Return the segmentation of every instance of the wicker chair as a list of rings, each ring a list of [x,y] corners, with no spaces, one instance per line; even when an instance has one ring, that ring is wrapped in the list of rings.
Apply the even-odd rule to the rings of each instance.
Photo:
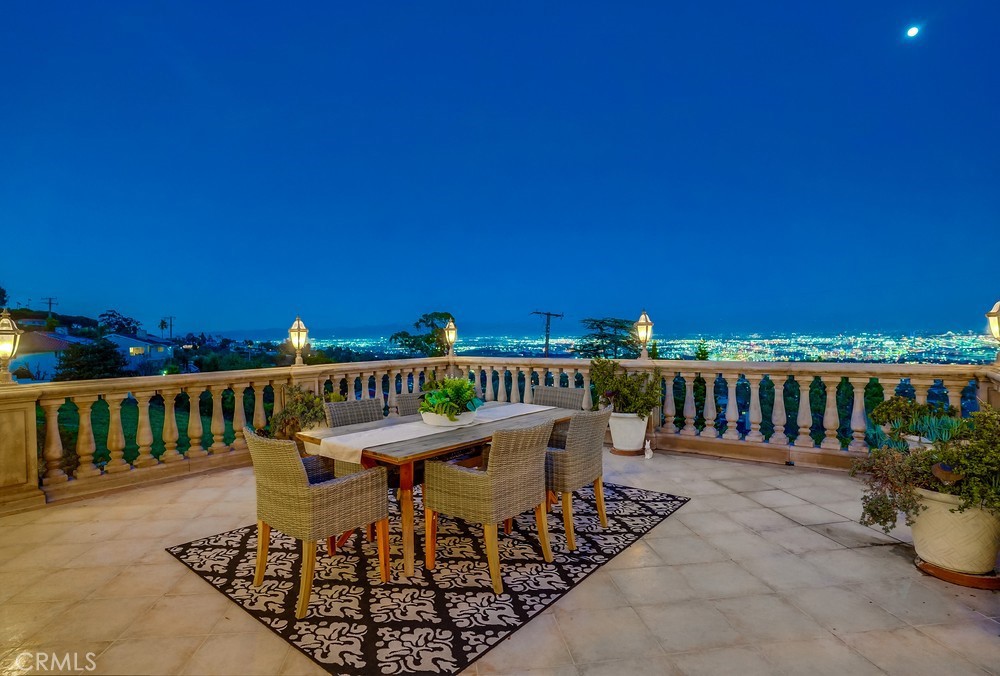
[[[371,399],[367,400],[353,400],[341,402],[324,402],[324,412],[328,427],[338,427],[353,424],[378,421],[384,419],[382,402],[378,399]],[[359,464],[335,459],[334,464],[335,476],[342,477],[362,471],[363,467]]]
[[[251,427],[245,427],[245,438],[251,455],[256,483],[258,542],[254,586],[258,587],[262,584],[267,561],[271,527],[302,541],[302,562],[300,587],[295,616],[300,619],[306,615],[310,598],[317,551],[317,540],[326,539],[332,556],[333,549],[330,539],[337,534],[374,523],[376,527],[381,581],[387,582],[389,575],[388,501],[385,468],[375,468],[343,478],[315,481],[319,476],[310,477],[307,466],[300,457],[294,441],[269,439],[258,436]]]
[[[413,393],[400,393],[396,397],[397,412],[399,416],[417,415],[424,393],[422,392],[415,392]]]
[[[601,527],[608,527],[604,502],[602,478],[603,472],[603,446],[606,432],[612,411],[609,407],[600,411],[582,411],[573,416],[569,424],[565,448],[549,448],[546,453],[546,488],[553,494],[562,493],[562,511],[568,551],[576,549],[573,526],[572,492],[587,485],[593,484]]]
[[[534,508],[540,542],[545,562],[552,562],[552,554],[549,546],[545,505],[545,450],[552,426],[551,421],[540,426],[497,431],[493,436],[492,448],[485,471],[438,461],[428,461],[425,466],[424,498],[425,514],[425,564],[428,570],[434,569],[437,519],[440,513],[483,525],[488,563],[494,591],[500,595],[503,591],[500,569],[498,542],[498,524],[527,510]]]
[[[540,386],[535,387],[533,391],[533,403],[537,405],[550,406],[580,411],[582,407],[585,390],[581,388],[564,388],[552,386]],[[555,424],[548,446],[555,448],[564,448],[568,431],[568,424],[564,422]]]

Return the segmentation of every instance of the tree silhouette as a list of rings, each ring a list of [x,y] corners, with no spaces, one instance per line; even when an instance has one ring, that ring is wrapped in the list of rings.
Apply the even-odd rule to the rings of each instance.
[[[424,333],[413,334],[407,331],[400,331],[391,335],[389,340],[398,345],[411,355],[434,357],[448,355],[448,345],[444,336],[444,329],[449,320],[453,320],[451,313],[438,311],[424,314],[414,324],[414,328],[418,329],[425,328],[430,330]]]

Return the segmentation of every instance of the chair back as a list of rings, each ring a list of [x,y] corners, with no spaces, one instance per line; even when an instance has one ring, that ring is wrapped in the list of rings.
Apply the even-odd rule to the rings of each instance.
[[[493,435],[486,471],[492,477],[497,477],[507,481],[533,480],[538,477],[544,482],[545,453],[553,425],[552,421],[543,424],[530,427],[497,430]]]
[[[585,392],[584,388],[566,388],[550,386],[536,386],[533,391],[532,402],[537,405],[550,406],[575,410],[581,410]]]
[[[423,391],[413,393],[403,393],[396,396],[397,411],[399,416],[415,415],[419,412],[418,410],[424,395]]]
[[[353,400],[342,402],[324,402],[324,411],[328,427],[338,427],[353,424],[378,421],[384,419],[382,399],[370,399],[368,400]]]
[[[246,442],[251,455],[257,491],[258,513],[266,512],[275,507],[277,502],[289,502],[305,497],[309,483],[307,474],[296,444],[293,440],[270,439],[260,436],[248,425],[244,430]]]
[[[612,411],[610,406],[598,411],[582,411],[574,415],[570,422],[566,438],[565,450],[570,456],[574,474],[579,474],[584,482],[592,481],[603,473],[603,448],[606,432]]]

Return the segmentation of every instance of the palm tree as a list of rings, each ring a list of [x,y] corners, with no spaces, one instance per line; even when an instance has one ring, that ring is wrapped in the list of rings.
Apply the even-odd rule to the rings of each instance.
[[[165,318],[160,320],[159,325],[158,325],[161,332],[161,338],[163,338],[163,332],[167,329],[169,325],[166,319]]]

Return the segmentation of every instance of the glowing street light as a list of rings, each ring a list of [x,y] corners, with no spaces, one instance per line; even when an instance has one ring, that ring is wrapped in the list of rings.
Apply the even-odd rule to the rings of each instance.
[[[0,315],[0,386],[16,384],[9,370],[9,365],[17,351],[21,334],[23,334],[23,330],[19,329],[5,307]]]
[[[301,354],[301,352],[307,343],[308,334],[308,330],[298,315],[289,330],[289,339],[295,351],[296,355],[294,366],[300,366],[304,364]]]
[[[990,331],[995,340],[1000,341],[1000,301],[998,301],[986,315],[989,325]],[[998,352],[998,363],[1000,363],[1000,352]]]
[[[641,345],[640,359],[649,359],[647,345],[652,336],[653,323],[644,309],[639,319],[635,324],[636,333]]]
[[[454,357],[454,346],[457,341],[457,328],[452,317],[450,318],[444,330],[444,339],[448,346],[448,357]]]
[[[910,26],[906,32],[906,34],[909,38],[913,38],[917,36],[921,29],[917,26]]]

